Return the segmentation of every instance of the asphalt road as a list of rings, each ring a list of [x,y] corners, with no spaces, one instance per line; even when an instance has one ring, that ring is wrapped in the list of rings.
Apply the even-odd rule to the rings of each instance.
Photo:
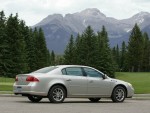
[[[150,113],[150,100],[132,100],[128,99],[123,102],[125,103],[112,103],[112,101],[108,99],[102,99],[100,102],[96,103],[92,103],[86,99],[65,99],[64,103],[60,104],[55,104],[49,103],[48,99],[44,99],[39,103],[31,103],[27,98],[23,97],[7,97],[3,96],[5,97],[0,97],[0,113]]]

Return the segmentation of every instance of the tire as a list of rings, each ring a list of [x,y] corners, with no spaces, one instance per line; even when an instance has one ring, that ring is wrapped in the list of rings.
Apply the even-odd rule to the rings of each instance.
[[[62,103],[64,100],[66,96],[66,92],[64,88],[62,86],[58,85],[54,86],[53,86],[51,90],[49,92],[48,97],[50,101],[50,102],[55,103]]]
[[[123,102],[124,101],[126,97],[126,93],[127,93],[124,87],[120,86],[117,86],[113,91],[111,98],[113,102]]]
[[[97,102],[102,98],[90,98],[88,99],[92,102]]]
[[[38,96],[29,95],[28,98],[30,101],[35,103],[41,101],[42,99],[42,97]]]

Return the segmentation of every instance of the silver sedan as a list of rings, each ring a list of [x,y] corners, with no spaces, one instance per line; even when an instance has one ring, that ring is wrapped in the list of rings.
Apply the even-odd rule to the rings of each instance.
[[[94,68],[86,66],[74,65],[59,65],[57,66],[52,66],[43,68],[28,74],[21,74],[16,76],[15,82],[13,86],[14,90],[13,90],[15,95],[20,94],[23,96],[27,96],[30,101],[34,102],[38,102],[43,98],[48,98],[51,102],[55,103],[59,103],[63,102],[65,98],[77,98],[75,97],[83,98],[87,98],[91,101],[93,102],[97,102],[102,98],[111,98],[113,102],[123,102],[125,98],[129,98],[133,96],[134,92],[134,89],[130,83],[123,81],[115,79],[110,78],[105,74],[98,70]]]

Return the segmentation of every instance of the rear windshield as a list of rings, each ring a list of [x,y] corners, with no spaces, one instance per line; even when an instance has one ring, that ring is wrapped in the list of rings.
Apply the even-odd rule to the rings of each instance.
[[[48,67],[46,67],[33,72],[31,73],[47,73],[57,68],[58,67],[52,66]]]

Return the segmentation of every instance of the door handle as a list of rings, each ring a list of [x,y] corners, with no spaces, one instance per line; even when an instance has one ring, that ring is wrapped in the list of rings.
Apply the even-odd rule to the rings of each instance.
[[[71,79],[67,79],[66,81],[73,81]]]
[[[88,82],[92,83],[95,81],[91,80]]]

